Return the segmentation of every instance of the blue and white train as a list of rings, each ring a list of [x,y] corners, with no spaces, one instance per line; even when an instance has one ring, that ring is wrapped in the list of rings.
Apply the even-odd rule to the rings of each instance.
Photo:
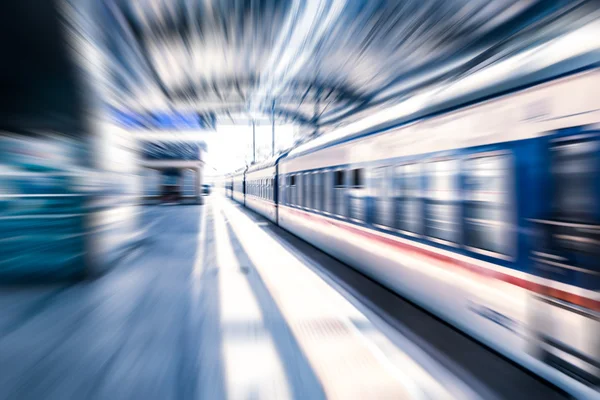
[[[436,112],[380,130],[367,130],[348,136],[329,134],[307,143],[267,163],[253,166],[232,176],[233,199],[258,212],[285,229],[376,280],[533,371],[557,383],[580,381],[597,388],[600,374],[600,173],[600,69],[591,68],[463,107]]]

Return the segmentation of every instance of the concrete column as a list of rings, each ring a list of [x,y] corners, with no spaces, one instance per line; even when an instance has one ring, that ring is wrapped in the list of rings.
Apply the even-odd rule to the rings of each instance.
[[[253,118],[252,122],[252,126],[253,144],[253,157],[252,161],[253,163],[256,162],[256,150],[255,131],[255,122]]]
[[[272,120],[272,152],[271,156],[274,156],[275,152],[275,124],[274,107],[275,103],[273,100],[272,107],[272,116],[271,114]]]
[[[196,196],[198,204],[203,204],[202,189],[202,169],[203,168],[199,167],[195,169],[195,178],[196,186],[195,184],[196,192]]]

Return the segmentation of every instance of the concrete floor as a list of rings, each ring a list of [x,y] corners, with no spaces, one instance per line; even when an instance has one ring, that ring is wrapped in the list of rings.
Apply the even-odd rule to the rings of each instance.
[[[121,261],[101,278],[76,284],[0,286],[0,399],[212,399],[429,398],[453,397],[441,383],[391,341],[361,312],[305,265],[306,261],[284,247],[244,211],[227,200],[210,199],[205,206],[159,206],[149,208],[145,216],[153,234],[150,242]],[[462,392],[460,398],[472,397],[472,393]]]

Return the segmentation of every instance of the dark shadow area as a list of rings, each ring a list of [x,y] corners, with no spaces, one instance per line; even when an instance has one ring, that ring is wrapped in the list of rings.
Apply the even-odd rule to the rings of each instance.
[[[362,301],[368,308],[410,340],[417,345],[448,370],[467,383],[481,385],[501,398],[522,399],[542,398],[547,399],[564,399],[570,397],[565,392],[457,329],[449,324],[358,271],[328,255],[312,245],[267,220],[251,210],[245,208],[236,203],[236,207],[255,222],[269,222],[259,227],[268,232],[285,247],[293,252],[299,252],[305,256],[324,273],[333,279],[351,294]],[[359,323],[356,328],[362,329]]]
[[[0,5],[0,46],[3,61],[0,65],[0,130],[28,133],[35,129],[52,130],[65,134],[80,136],[85,134],[81,86],[81,78],[78,74],[70,53],[56,1],[18,0],[20,1],[3,1]]]
[[[263,313],[264,328],[269,332],[281,358],[288,383],[291,390],[292,397],[296,399],[311,399],[326,398],[320,382],[290,329],[284,316],[279,309],[275,301],[256,270],[255,266],[244,249],[236,234],[232,229],[230,224],[226,223],[227,229],[234,252],[238,260],[239,265],[246,268],[244,275],[254,293],[259,306]]]

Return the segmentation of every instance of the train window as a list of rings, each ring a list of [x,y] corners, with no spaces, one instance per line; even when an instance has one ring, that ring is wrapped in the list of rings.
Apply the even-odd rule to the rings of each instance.
[[[334,172],[334,188],[332,197],[333,205],[333,213],[340,215],[345,215],[345,205],[344,201],[345,197],[344,188],[345,188],[344,175],[344,170],[339,170]]]
[[[309,208],[313,208],[313,198],[314,186],[313,188],[314,182],[314,174],[310,173],[306,175],[307,181],[307,188],[306,203],[306,207]]]
[[[510,233],[512,216],[512,208],[510,204],[511,160],[510,154],[501,154],[472,158],[465,161],[464,169],[466,174],[465,189],[465,245],[469,247],[499,254],[507,255],[511,253]]]
[[[310,183],[310,175],[304,174],[303,177],[303,204],[302,202],[303,207],[307,208],[308,206],[310,195],[309,197]]]
[[[301,174],[298,174],[297,177],[297,188],[295,202],[296,206],[301,206],[302,202],[301,198],[302,190],[302,180],[303,178]]]
[[[371,173],[371,181],[370,185],[372,189],[372,194],[374,198],[374,204],[375,208],[374,217],[374,223],[380,225],[388,227],[393,227],[394,225],[395,209],[393,200],[390,195],[389,167],[385,166],[385,167],[374,168]]]
[[[277,184],[275,188],[278,198],[282,205],[283,204],[287,204],[287,182],[288,177],[283,178],[276,181]]]
[[[422,210],[421,187],[421,164],[407,164],[395,167],[393,175],[392,190],[392,194],[396,203],[396,227],[402,231],[418,234],[422,232]]]
[[[302,207],[303,203],[303,198],[304,186],[303,188],[304,177],[302,174],[298,174],[297,177],[298,181],[297,188],[297,193],[296,204],[298,207]]]
[[[459,243],[460,237],[460,203],[459,180],[459,171],[460,161],[451,159],[447,160],[436,161],[428,163],[428,189],[427,193],[425,218],[426,224],[426,233],[430,238],[454,243]]]
[[[332,212],[332,187],[333,173],[329,171],[323,173],[323,184],[322,188],[323,194],[323,211],[328,213]]]
[[[310,206],[310,174],[305,174],[302,176],[303,182],[304,193],[302,197],[302,204],[305,208],[309,208]]]
[[[290,205],[295,205],[296,203],[297,183],[297,179],[295,175],[291,175],[293,176],[290,176],[290,192],[288,200]]]
[[[322,204],[321,206],[322,187],[321,178],[322,180],[322,175],[321,173],[317,173],[313,175],[313,208],[316,210],[321,210]]]
[[[351,187],[354,188],[363,188],[364,186],[364,170],[361,168],[357,169],[355,169],[351,171]]]
[[[390,185],[388,173],[389,167],[386,166],[382,167],[378,167],[373,169],[370,174],[370,180],[369,187],[370,185],[372,195],[377,198],[389,197],[390,190]]]
[[[556,216],[563,221],[570,222],[588,223],[596,219],[598,199],[598,187],[597,183],[598,169],[597,151],[599,146],[597,141],[560,142],[552,147],[552,173],[554,180],[553,209]]]
[[[334,172],[334,186],[337,187],[343,187],[345,186],[344,179],[344,172],[343,170],[339,170]]]
[[[310,208],[310,200],[311,178],[312,174],[304,174],[303,177],[303,189],[304,187],[303,196],[303,206],[306,208]]]
[[[350,187],[352,191],[348,193],[347,199],[348,203],[348,216],[352,219],[358,221],[365,221],[365,197],[356,192],[364,187],[364,169],[360,168],[350,170]]]
[[[326,195],[327,183],[327,174],[326,172],[322,172],[318,175],[320,175],[319,197],[320,205],[320,211],[326,211],[327,203]]]

